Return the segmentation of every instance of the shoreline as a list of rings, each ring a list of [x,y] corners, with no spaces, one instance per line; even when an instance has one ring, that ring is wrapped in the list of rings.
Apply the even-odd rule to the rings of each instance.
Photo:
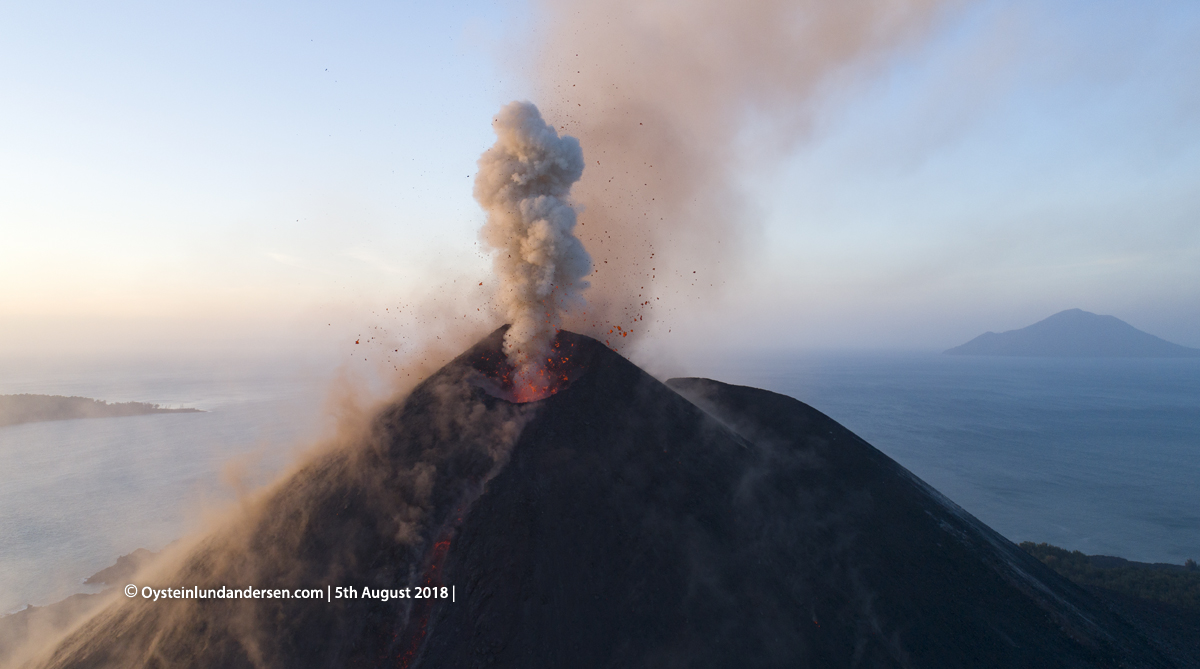
[[[141,402],[109,403],[103,400],[76,396],[28,394],[0,395],[0,427],[4,427],[31,423],[96,418],[122,417],[170,413],[202,413],[200,409],[187,407],[177,408],[166,408],[156,404]]]

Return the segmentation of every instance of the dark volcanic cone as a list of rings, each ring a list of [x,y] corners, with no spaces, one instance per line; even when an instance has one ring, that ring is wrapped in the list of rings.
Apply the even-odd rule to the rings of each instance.
[[[418,387],[406,401],[382,413],[364,444],[316,460],[278,488],[238,524],[212,536],[175,572],[161,576],[162,585],[395,588],[421,584],[455,586],[457,602],[393,600],[122,601],[92,619],[56,649],[49,666],[322,667],[361,666],[445,668],[494,667],[1154,667],[1171,666],[1103,605],[985,526],[849,431],[802,403],[773,393],[697,379],[678,379],[664,385],[594,340],[562,332],[576,372],[568,386],[542,401],[519,405],[494,397],[480,373],[500,352],[499,330]]]

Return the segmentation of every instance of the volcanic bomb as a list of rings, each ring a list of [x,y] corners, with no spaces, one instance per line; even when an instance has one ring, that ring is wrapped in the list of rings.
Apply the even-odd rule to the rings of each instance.
[[[119,599],[87,621],[31,666],[50,667],[814,667],[1171,667],[1128,625],[1082,589],[1066,581],[828,417],[795,400],[769,392],[701,379],[675,379],[664,385],[594,339],[562,331],[554,340],[570,373],[549,398],[523,404],[505,400],[503,327],[464,353],[379,415],[358,442],[314,458],[234,521],[197,544],[177,565],[150,576],[154,587],[323,588],[326,584],[389,589],[426,585],[455,587],[455,600]]]

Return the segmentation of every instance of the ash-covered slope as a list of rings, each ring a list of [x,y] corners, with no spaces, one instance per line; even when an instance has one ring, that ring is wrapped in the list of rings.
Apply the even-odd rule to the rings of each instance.
[[[406,401],[382,414],[365,445],[321,458],[284,484],[240,524],[215,535],[164,581],[268,587],[454,585],[457,600],[423,608],[404,601],[121,602],[88,623],[58,647],[50,666],[481,667],[1170,667],[1127,625],[1092,598],[952,504],[884,455],[817,411],[782,395],[695,379],[675,380],[667,387],[594,340],[564,332],[560,342],[580,368],[569,388],[539,402],[516,406],[485,393],[474,369],[489,369],[499,358],[500,330],[420,386]]]
[[[327,585],[395,589],[437,581],[438,546],[450,535],[457,516],[482,491],[484,482],[504,461],[529,409],[491,397],[477,387],[474,366],[491,364],[498,358],[502,331],[497,331],[418,386],[404,401],[383,411],[366,431],[342,446],[315,458],[189,552],[180,563],[140,578],[136,585],[163,588],[321,589],[320,599],[121,599],[101,611],[29,666],[66,667],[393,667],[421,641],[429,610],[410,600],[324,600]]]
[[[463,523],[446,564],[445,577],[464,593],[458,604],[440,609],[422,655],[421,667],[1170,667],[1132,629],[1091,597],[967,514],[893,461],[826,416],[795,400],[774,393],[698,379],[673,379],[675,393],[617,355],[601,350],[586,375],[544,405],[526,426],[507,464]]]

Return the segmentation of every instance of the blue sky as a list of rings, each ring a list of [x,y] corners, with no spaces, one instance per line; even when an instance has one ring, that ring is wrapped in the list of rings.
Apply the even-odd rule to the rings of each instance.
[[[0,38],[0,355],[70,350],[98,354],[186,348],[341,346],[389,304],[460,299],[437,285],[488,279],[489,267],[476,242],[482,214],[470,196],[476,160],[492,141],[490,116],[509,99],[539,100],[532,46],[554,29],[539,6],[519,3],[45,3],[6,8]],[[1200,6],[1190,3],[981,2],[957,4],[909,46],[829,80],[812,98],[811,129],[761,157],[771,129],[747,120],[739,183],[748,205],[749,262],[700,308],[674,314],[672,330],[704,332],[730,346],[929,349],[947,348],[986,330],[1011,330],[1072,306],[1113,315],[1175,342],[1200,347],[1200,48]]]
[[[897,60],[869,85],[830,103],[812,139],[789,159],[786,170],[757,194],[767,212],[767,236],[778,268],[790,257],[797,269],[780,270],[778,282],[796,293],[796,301],[824,305],[822,319],[856,339],[856,328],[887,327],[898,341],[947,343],[939,331],[969,337],[972,332],[1018,328],[1071,305],[1116,315],[1169,339],[1200,346],[1200,225],[1200,83],[1195,6],[1046,3],[978,5],[911,54]]]

